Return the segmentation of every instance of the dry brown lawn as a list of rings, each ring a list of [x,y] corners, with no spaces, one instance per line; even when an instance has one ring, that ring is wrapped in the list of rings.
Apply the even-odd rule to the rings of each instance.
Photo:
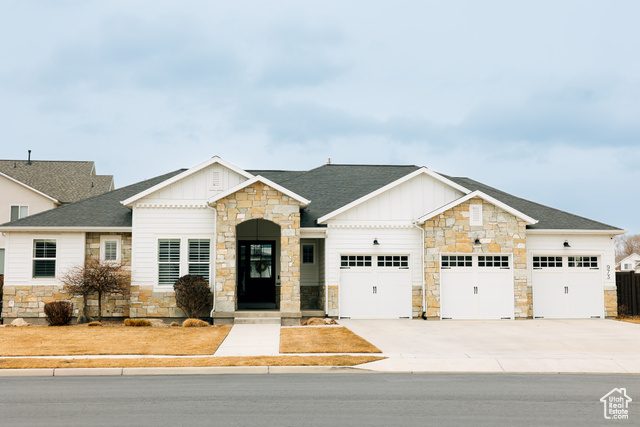
[[[616,319],[618,320],[631,323],[640,324],[640,316],[633,316],[631,317],[623,317]]]
[[[307,327],[290,327],[281,329],[280,340],[280,353],[382,353],[379,349],[368,342],[345,327]]]
[[[158,327],[135,328],[129,327],[33,326],[27,327],[10,327],[0,328],[0,356],[42,356],[65,355],[213,355],[230,331],[231,326],[219,326],[202,328]]]
[[[71,368],[107,368],[114,367],[118,368],[141,367],[212,367],[235,366],[351,366],[383,359],[385,358],[377,356],[356,356],[341,355],[337,356],[268,356],[246,357],[207,357],[185,358],[112,358],[90,359],[44,359],[40,358],[20,359],[8,359],[0,360],[0,369]]]

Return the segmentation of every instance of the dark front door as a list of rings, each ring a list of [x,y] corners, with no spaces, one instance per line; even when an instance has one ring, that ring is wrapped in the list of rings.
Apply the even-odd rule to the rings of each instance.
[[[275,241],[240,241],[238,251],[238,309],[276,309],[276,302]]]

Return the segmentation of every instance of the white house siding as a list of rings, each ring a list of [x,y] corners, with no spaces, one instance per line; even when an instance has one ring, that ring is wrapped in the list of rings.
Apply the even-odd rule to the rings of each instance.
[[[157,261],[158,239],[165,238],[182,238],[181,253],[181,263],[180,276],[184,275],[188,272],[186,240],[192,238],[211,239],[211,264],[213,265],[215,254],[215,212],[211,209],[205,207],[199,208],[140,208],[136,207],[133,214],[132,261],[132,286],[153,287],[155,291],[172,291],[171,286],[158,286],[158,266]]]
[[[422,236],[421,230],[411,225],[398,227],[359,228],[329,225],[325,246],[326,282],[328,289],[328,316],[339,316],[339,303],[338,299],[340,282],[340,255],[370,255],[374,257],[378,255],[408,255],[413,293],[421,293],[422,287],[422,279],[421,275],[423,270],[421,266]],[[414,307],[413,316],[419,315],[421,307]],[[374,238],[378,240],[379,245],[373,245]]]
[[[613,235],[589,234],[541,234],[527,233],[528,279],[529,283],[533,283],[534,290],[533,313],[536,317],[535,294],[535,284],[532,279],[533,271],[532,256],[595,256],[599,257],[599,263],[603,286],[604,305],[603,310],[605,317],[617,316],[617,308],[615,274],[615,248]],[[570,247],[564,247],[565,241],[569,243]]]
[[[203,203],[209,198],[221,192],[237,185],[246,180],[247,178],[219,164],[215,164],[211,166],[151,194],[138,202],[139,203],[149,202],[154,203],[184,201],[190,201]]]
[[[419,175],[358,205],[335,217],[332,221],[347,224],[362,224],[367,222],[390,221],[414,221],[421,216],[463,196],[462,193],[427,175]]]
[[[85,233],[22,233],[15,232],[7,234],[6,245],[7,243],[5,278],[3,294],[2,318],[28,317],[30,318],[45,317],[44,310],[44,303],[62,299],[67,301],[71,296],[61,293],[62,285],[58,279],[66,271],[70,268],[84,262],[85,246]],[[56,278],[34,279],[32,268],[34,239],[56,239]]]

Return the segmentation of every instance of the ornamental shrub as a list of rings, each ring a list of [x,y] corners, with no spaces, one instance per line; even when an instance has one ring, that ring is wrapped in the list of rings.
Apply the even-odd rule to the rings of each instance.
[[[44,311],[47,317],[47,322],[52,326],[62,326],[68,324],[71,319],[73,312],[73,304],[68,301],[56,301],[54,302],[46,303],[44,306]]]
[[[189,318],[197,318],[205,309],[208,310],[211,305],[211,292],[207,280],[203,277],[199,275],[186,275],[179,278],[173,286],[175,292],[176,302],[177,306],[185,312]]]
[[[124,324],[125,326],[138,327],[150,327],[153,325],[152,324],[149,320],[145,319],[126,319],[124,320]]]
[[[184,327],[206,327],[210,326],[209,323],[199,319],[190,318],[185,320],[182,325]]]

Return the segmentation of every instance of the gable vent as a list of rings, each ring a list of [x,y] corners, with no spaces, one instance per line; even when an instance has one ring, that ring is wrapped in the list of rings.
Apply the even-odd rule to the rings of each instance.
[[[220,172],[218,171],[213,171],[212,176],[212,186],[215,187],[219,187],[220,185]]]
[[[470,204],[469,209],[470,207],[470,225],[473,226],[482,226],[483,224],[482,213],[482,204]]]

